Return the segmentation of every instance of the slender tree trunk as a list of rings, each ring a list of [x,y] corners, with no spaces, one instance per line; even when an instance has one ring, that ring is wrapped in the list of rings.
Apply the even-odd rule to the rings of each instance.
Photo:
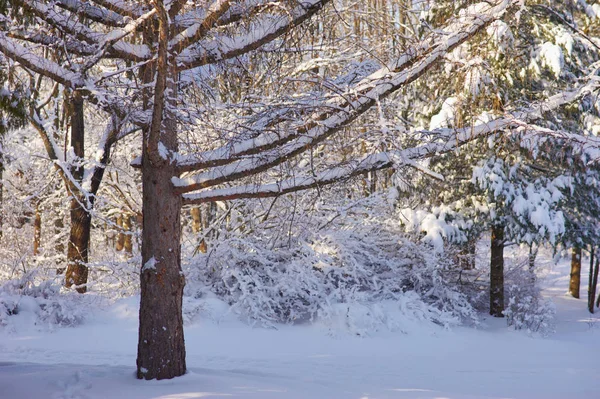
[[[589,279],[588,292],[588,309],[590,313],[594,314],[594,305],[596,294],[598,279],[599,270],[600,266],[597,256],[594,263],[594,251],[593,246],[591,250],[590,261]]]
[[[115,246],[116,251],[122,251],[124,247],[125,236],[123,233],[123,215],[119,214],[116,219],[116,224],[118,228],[116,247]]]
[[[538,251],[539,250],[538,246],[533,243],[529,246],[529,248],[528,263],[531,282],[533,285],[535,282],[536,277],[535,274],[535,261],[537,257]]]
[[[91,225],[91,216],[85,206],[91,206],[86,199],[71,185],[70,221],[71,226],[68,244],[67,257],[67,269],[65,283],[66,287],[70,287],[75,284],[78,293],[85,293],[87,289],[88,270],[87,266],[88,260],[89,244]],[[84,139],[85,137],[83,99],[80,93],[76,91],[72,95],[70,100],[71,130],[71,146],[76,157],[81,158],[85,157],[84,150]],[[71,174],[76,181],[81,182],[83,178],[84,169],[82,165],[74,165],[71,169]]]
[[[192,217],[192,231],[197,234],[201,232],[203,224],[202,215],[200,205],[189,210]],[[207,253],[207,246],[206,241],[203,237],[195,250],[203,253]]]
[[[56,273],[59,275],[65,273],[66,269],[62,263],[64,261],[65,247],[63,240],[62,233],[64,226],[62,215],[59,214],[54,220],[54,224],[55,246],[55,250],[59,260],[58,260]]]
[[[34,232],[33,251],[33,255],[39,255],[40,251],[41,239],[41,230],[42,226],[41,213],[39,209],[39,204],[40,203],[36,204],[34,220]]]
[[[3,203],[3,188],[4,186],[3,181],[4,165],[3,158],[3,154],[0,154],[0,240],[2,239],[3,235],[3,208],[4,210]]]
[[[504,261],[503,257],[504,245],[504,226],[495,226],[492,228],[491,243],[490,279],[490,315],[497,317],[504,317],[503,313],[504,309]]]
[[[132,219],[130,215],[126,214],[127,215],[123,215],[123,230],[127,233],[123,234],[123,249],[126,254],[131,255],[133,251],[132,236],[132,228],[131,219]]]
[[[574,247],[572,250],[571,268],[570,277],[569,293],[575,298],[580,298],[580,290],[581,268],[581,260],[582,250],[578,247]]]

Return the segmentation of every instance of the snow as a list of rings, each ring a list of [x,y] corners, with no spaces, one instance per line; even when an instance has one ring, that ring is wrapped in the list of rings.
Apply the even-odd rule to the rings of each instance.
[[[22,323],[16,333],[0,331],[0,390],[3,398],[170,399],[225,397],[242,398],[351,398],[372,399],[433,398],[594,399],[600,397],[600,386],[597,381],[600,365],[594,355],[600,328],[600,318],[588,314],[584,299],[574,299],[565,294],[568,285],[569,261],[566,257],[558,266],[546,261],[539,278],[544,282],[544,296],[554,302],[557,310],[556,333],[547,338],[532,337],[523,332],[508,330],[503,319],[487,319],[480,329],[463,327],[447,330],[434,325],[415,322],[406,325],[403,332],[380,331],[364,338],[345,334],[332,336],[323,325],[281,326],[277,329],[252,328],[234,319],[224,304],[213,298],[205,302],[205,311],[198,322],[185,326],[188,374],[172,380],[141,381],[134,378],[139,297],[126,298],[93,314],[84,325],[72,328],[63,328],[50,332]],[[587,275],[587,264],[584,259],[582,276]]]
[[[549,42],[545,42],[541,47],[539,57],[540,57],[541,65],[551,70],[552,73],[558,78],[559,78],[561,72],[564,64],[564,58],[563,53],[561,47],[555,44]]]

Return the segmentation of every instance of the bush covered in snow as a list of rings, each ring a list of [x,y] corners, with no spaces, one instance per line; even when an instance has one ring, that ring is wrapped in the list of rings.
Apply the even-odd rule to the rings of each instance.
[[[340,229],[322,231],[302,238],[291,248],[268,248],[258,240],[242,239],[238,237],[219,240],[208,254],[201,254],[192,259],[188,273],[187,294],[199,296],[203,290],[211,291],[231,305],[236,313],[254,323],[270,326],[280,323],[295,323],[318,321],[333,324],[359,334],[375,331],[384,326],[393,329],[402,329],[402,318],[426,320],[445,326],[455,325],[465,320],[476,321],[476,314],[466,298],[446,277],[446,270],[450,265],[446,258],[426,244],[417,243],[401,231],[397,222],[365,218],[360,230]],[[394,313],[403,315],[395,320]]]
[[[506,298],[506,306],[504,313],[507,319],[507,324],[516,330],[525,330],[529,333],[535,333],[544,336],[554,332],[555,305],[551,301],[544,299],[541,295],[540,289],[535,285],[529,272],[518,269],[510,273],[509,281],[507,281],[505,294]]]
[[[34,280],[35,272],[30,272],[17,279],[10,280],[0,286],[0,327],[10,327],[15,316],[27,323],[31,323],[39,327],[52,329],[56,326],[75,326],[81,324],[85,317],[85,309],[79,305],[82,299],[80,295],[75,293],[59,294],[60,286],[49,280],[36,284]]]

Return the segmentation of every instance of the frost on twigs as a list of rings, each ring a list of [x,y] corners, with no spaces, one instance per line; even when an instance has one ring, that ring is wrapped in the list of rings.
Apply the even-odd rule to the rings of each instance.
[[[9,332],[17,317],[21,323],[30,323],[40,328],[70,327],[79,325],[84,321],[86,312],[83,308],[78,305],[80,301],[80,294],[59,294],[60,286],[48,280],[38,283],[34,282],[35,272],[26,274],[18,279],[9,280],[0,287],[0,328],[8,328]]]
[[[276,327],[279,323],[292,324],[312,322],[325,327],[335,334],[340,330],[354,334],[365,335],[382,329],[405,330],[407,325],[414,322],[433,323],[447,327],[459,324],[464,321],[476,322],[477,316],[465,297],[446,276],[447,261],[425,245],[413,243],[394,220],[381,221],[374,218],[366,220],[360,230],[322,230],[318,233],[309,233],[291,248],[270,249],[260,239],[234,238],[217,242],[210,254],[203,254],[192,259],[191,272],[188,276],[188,288],[199,284],[206,287],[232,307],[232,311],[250,322],[269,327]]]

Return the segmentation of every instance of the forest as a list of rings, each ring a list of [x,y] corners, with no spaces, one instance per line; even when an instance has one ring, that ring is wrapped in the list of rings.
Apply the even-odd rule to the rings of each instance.
[[[252,398],[598,398],[598,345],[600,205],[600,2],[575,0],[0,0],[0,389],[12,398],[187,398],[225,396]],[[171,386],[144,380],[170,380]],[[449,359],[436,364],[435,355]]]

